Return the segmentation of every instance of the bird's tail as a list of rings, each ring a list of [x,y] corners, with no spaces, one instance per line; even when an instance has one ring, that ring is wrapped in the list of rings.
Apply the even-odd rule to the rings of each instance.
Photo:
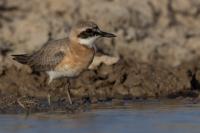
[[[15,60],[20,63],[25,64],[27,64],[30,56],[26,54],[23,54],[19,55],[11,55],[13,56],[13,60]]]

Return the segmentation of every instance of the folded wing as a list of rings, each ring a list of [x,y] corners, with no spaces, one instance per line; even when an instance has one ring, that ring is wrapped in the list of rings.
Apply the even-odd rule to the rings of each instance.
[[[52,41],[54,42],[49,42],[46,44],[39,50],[31,55],[26,54],[18,55],[11,55],[15,58],[12,58],[20,63],[29,65],[33,70],[34,71],[47,71],[54,70],[54,69],[63,59],[66,54],[67,48],[68,48],[68,44],[67,39],[61,39],[63,40]]]

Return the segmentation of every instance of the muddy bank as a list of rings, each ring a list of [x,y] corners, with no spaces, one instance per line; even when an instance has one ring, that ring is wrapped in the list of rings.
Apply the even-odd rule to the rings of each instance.
[[[198,98],[199,94],[199,83],[200,79],[199,74],[199,66],[197,61],[188,62],[177,67],[172,67],[156,63],[148,64],[133,60],[128,60],[120,59],[115,65],[108,65],[102,64],[95,69],[84,72],[81,76],[76,79],[71,79],[71,95],[74,102],[73,106],[69,105],[66,97],[67,95],[63,85],[65,81],[64,79],[55,81],[49,86],[45,83],[49,80],[45,73],[32,73],[29,67],[15,65],[11,63],[6,66],[4,65],[1,66],[0,81],[0,93],[1,97],[0,110],[2,113],[19,111],[22,112],[28,109],[34,112],[42,111],[59,110],[71,111],[74,109],[83,109],[85,105],[92,103],[97,103],[109,101],[124,100],[151,99],[157,99],[168,98],[172,99],[177,98]],[[52,105],[48,106],[47,97],[49,93],[51,95]]]

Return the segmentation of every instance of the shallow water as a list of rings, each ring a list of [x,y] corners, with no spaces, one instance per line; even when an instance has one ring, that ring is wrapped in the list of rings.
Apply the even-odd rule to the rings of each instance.
[[[179,105],[170,103],[137,103],[135,104],[128,105],[122,106],[100,106],[95,109],[80,113],[72,114],[36,114],[26,117],[23,115],[0,115],[0,133],[49,133],[53,133],[57,132],[62,133],[121,133],[153,133],[157,132],[168,133],[200,133],[200,104],[184,104]]]

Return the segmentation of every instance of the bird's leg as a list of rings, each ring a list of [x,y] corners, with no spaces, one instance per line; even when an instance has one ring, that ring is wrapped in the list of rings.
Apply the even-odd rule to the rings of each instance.
[[[51,103],[51,94],[49,93],[48,92],[47,97],[48,104],[50,107]],[[51,87],[50,82],[51,84],[52,79],[48,79],[46,82],[46,85],[50,87]],[[50,90],[51,90],[51,89],[50,88]]]
[[[65,82],[65,87],[67,90],[67,96],[70,104],[72,104],[72,102],[69,89],[70,89],[70,80],[68,78],[66,84]]]
[[[48,104],[50,107],[51,103],[51,96],[48,92],[47,97]]]

